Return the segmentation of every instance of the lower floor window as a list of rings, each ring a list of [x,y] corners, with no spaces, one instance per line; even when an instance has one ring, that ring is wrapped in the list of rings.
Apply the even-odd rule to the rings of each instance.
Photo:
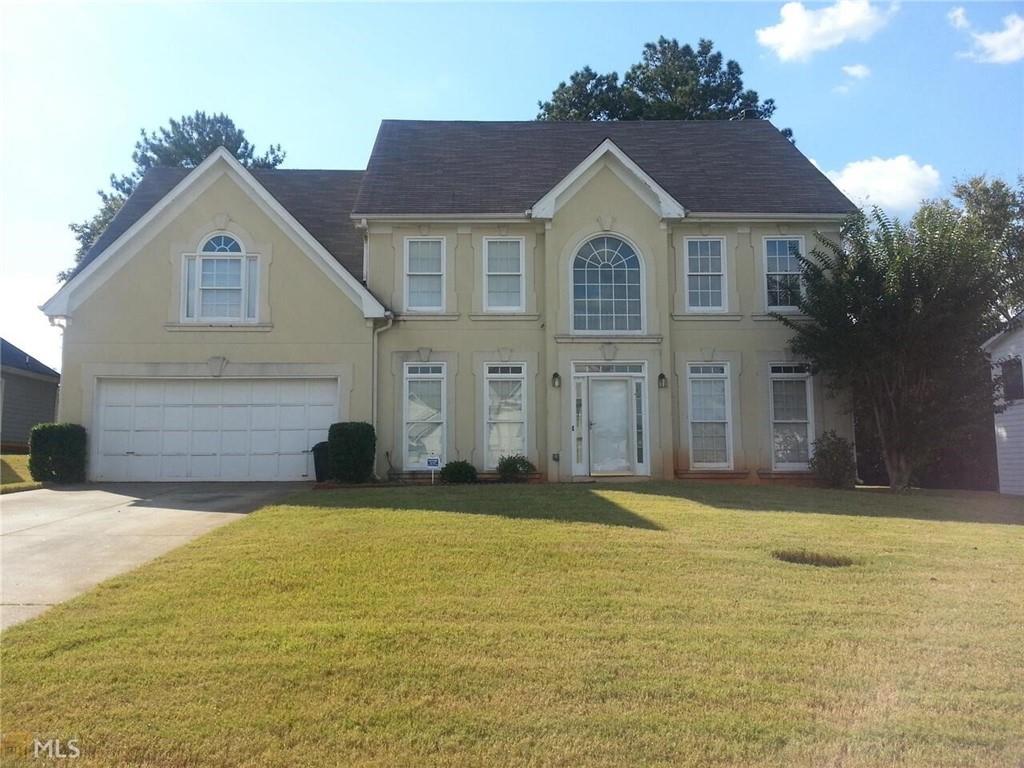
[[[526,455],[525,365],[521,364],[503,364],[486,365],[485,392],[486,468],[491,469],[497,467],[498,462],[503,456]]]
[[[811,418],[811,387],[810,372],[805,364],[772,364],[770,374],[770,405],[772,433],[773,466],[777,469],[807,469],[810,458],[813,433]]]
[[[428,469],[427,459],[432,456],[438,456],[441,466],[445,464],[446,398],[446,371],[444,363],[415,364],[407,363],[405,367],[404,429],[405,451],[405,469]]]
[[[689,397],[689,422],[691,453],[691,466],[699,468],[728,468],[732,463],[730,432],[729,369],[728,364],[716,363],[712,364],[691,364],[688,369]]]

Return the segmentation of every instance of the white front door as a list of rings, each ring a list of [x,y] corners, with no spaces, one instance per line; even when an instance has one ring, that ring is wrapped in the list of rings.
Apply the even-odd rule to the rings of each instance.
[[[337,379],[110,379],[99,381],[97,423],[90,474],[92,479],[113,481],[300,480],[312,476],[311,447],[326,438],[330,424],[340,420]]]
[[[590,474],[595,475],[612,474],[616,475],[631,474],[635,471],[635,451],[632,444],[631,433],[632,410],[630,400],[630,380],[623,378],[590,378],[589,384],[590,428]]]

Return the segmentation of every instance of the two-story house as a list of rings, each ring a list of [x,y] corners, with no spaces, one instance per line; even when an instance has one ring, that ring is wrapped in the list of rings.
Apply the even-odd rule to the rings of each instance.
[[[502,455],[524,452],[551,481],[601,476],[766,478],[806,472],[815,437],[828,429],[852,436],[848,409],[787,350],[788,332],[770,313],[795,311],[801,285],[796,253],[807,253],[818,231],[834,236],[853,205],[768,121],[747,120],[593,123],[384,121],[365,171],[247,170],[221,149],[194,170],[153,169],[65,285],[42,309],[65,329],[60,419],[85,424],[91,436],[90,477],[103,480],[300,479],[312,474],[309,451],[335,420],[368,420],[378,429],[378,473],[424,471],[431,455],[492,470]]]

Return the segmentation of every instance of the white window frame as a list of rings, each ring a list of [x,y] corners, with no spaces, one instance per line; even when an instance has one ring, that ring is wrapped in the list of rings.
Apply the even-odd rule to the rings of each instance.
[[[769,381],[768,398],[769,424],[769,438],[772,467],[773,471],[786,472],[800,472],[809,470],[809,462],[814,454],[814,443],[816,436],[814,420],[813,378],[808,366],[804,363],[786,362],[774,362],[769,364]],[[796,462],[777,462],[775,450],[774,429],[777,422],[774,411],[774,382],[780,380],[801,380],[805,382],[807,407],[808,463]],[[776,373],[774,369],[782,366],[790,368],[795,367],[803,368],[803,372],[780,372]],[[777,423],[803,423],[787,421]]]
[[[733,423],[731,402],[732,398],[731,365],[727,362],[698,362],[687,363],[687,429],[689,441],[689,464],[691,469],[698,470],[714,469],[723,470],[730,470],[734,468]],[[693,388],[692,384],[694,380],[725,380],[725,431],[727,460],[723,462],[698,462],[694,461],[693,410]],[[723,373],[715,373],[693,372],[696,367],[719,366],[724,369]]]
[[[764,304],[766,312],[794,313],[799,311],[799,307],[794,305],[773,305],[769,304],[768,287],[768,274],[797,274],[788,272],[784,273],[775,272],[769,273],[768,266],[767,242],[771,240],[794,240],[799,241],[800,255],[806,257],[805,240],[804,235],[781,235],[764,236],[762,240],[762,289]],[[802,276],[799,281],[799,288],[802,296],[805,288]]]
[[[242,239],[229,231],[215,231],[203,237],[195,251],[182,254],[180,280],[180,306],[179,319],[182,324],[225,325],[255,324],[261,320],[261,275],[259,254],[247,251]],[[240,315],[236,317],[208,317],[201,314],[202,303],[201,286],[203,260],[237,260],[241,263],[240,276]],[[202,248],[210,239],[219,236],[229,237],[237,242],[241,249],[239,253],[225,252],[203,252]],[[193,317],[188,315],[188,300],[191,291],[195,302]],[[190,263],[194,264],[194,274],[191,283],[188,276]],[[253,310],[253,316],[249,316],[250,303]]]
[[[708,314],[728,312],[729,301],[728,288],[728,273],[727,240],[725,236],[712,235],[714,236],[688,236],[683,238],[683,253],[684,299],[686,311],[693,314]],[[720,307],[708,307],[694,306],[690,304],[690,295],[689,242],[716,241],[721,242],[721,270],[722,302]],[[719,273],[699,273],[692,273],[697,276],[713,276]]]
[[[489,410],[490,382],[495,380],[516,381],[522,382],[522,411],[523,437],[522,455],[527,456],[529,448],[529,431],[527,377],[527,365],[522,362],[486,362],[484,366],[483,427],[483,440],[481,445],[483,449],[485,469],[491,470],[497,468],[497,461],[493,462],[488,461],[489,449],[489,426],[493,423],[517,423],[519,422],[493,421],[489,418]],[[500,367],[520,367],[520,373],[492,373],[492,369]]]
[[[616,231],[589,233],[578,241],[573,248],[567,261],[567,283],[569,291],[567,305],[567,326],[571,335],[578,336],[642,336],[647,334],[646,260],[641,250],[633,240]],[[575,328],[574,300],[575,296],[574,267],[577,256],[581,248],[588,242],[599,237],[613,237],[623,241],[632,248],[638,259],[640,276],[640,328],[632,330],[583,330]]]
[[[525,312],[525,237],[507,236],[487,236],[482,238],[482,250],[483,260],[482,264],[483,284],[483,310],[487,312],[511,314]],[[520,267],[518,273],[496,272],[492,273],[489,269],[488,249],[491,242],[517,242],[519,246],[519,261]],[[489,279],[492,275],[499,276],[512,276],[519,275],[519,304],[515,306],[490,306],[489,299]]]
[[[412,313],[440,314],[445,312],[446,302],[446,287],[447,283],[446,270],[446,236],[406,236],[404,240],[403,297],[403,307],[405,312]],[[441,262],[440,266],[441,288],[440,305],[435,307],[410,307],[409,302],[409,259],[410,243],[415,242],[439,242],[441,246]],[[418,275],[436,275],[437,273],[414,273]]]
[[[403,367],[403,384],[402,423],[401,427],[402,443],[403,469],[407,470],[431,470],[424,464],[412,464],[409,458],[408,447],[408,426],[411,422],[409,418],[409,382],[415,380],[439,380],[441,384],[441,443],[442,449],[439,455],[441,467],[445,466],[447,451],[447,364],[443,362],[406,362]],[[410,373],[410,369],[419,367],[440,367],[440,373]]]

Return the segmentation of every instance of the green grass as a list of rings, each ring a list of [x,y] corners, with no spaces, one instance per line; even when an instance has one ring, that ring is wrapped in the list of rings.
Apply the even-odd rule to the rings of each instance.
[[[0,493],[8,493],[41,487],[41,483],[32,480],[28,467],[28,455],[16,454],[3,454],[0,458]]]
[[[654,485],[389,488],[308,493],[251,515],[2,635],[3,730],[79,739],[79,766],[634,766],[1017,766],[1024,758],[1024,502],[990,494],[847,492],[715,485]],[[781,562],[770,553],[794,548],[852,557],[854,566],[828,569]]]

